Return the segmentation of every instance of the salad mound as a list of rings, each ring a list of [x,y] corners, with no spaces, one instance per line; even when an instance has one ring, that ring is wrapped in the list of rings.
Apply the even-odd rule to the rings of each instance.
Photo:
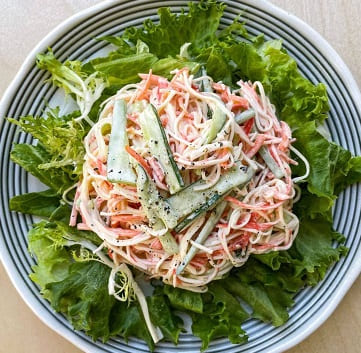
[[[234,90],[220,82],[216,83],[204,73],[196,78],[184,68],[175,70],[170,80],[152,73],[139,75],[142,79],[139,83],[126,85],[106,101],[98,120],[84,139],[86,153],[82,176],[77,186],[70,223],[80,230],[91,230],[99,236],[115,264],[126,263],[154,278],[176,287],[201,292],[207,291],[206,284],[223,277],[234,266],[238,267],[244,264],[251,255],[290,249],[299,227],[298,217],[291,212],[294,199],[297,194],[293,183],[303,181],[309,174],[292,179],[290,166],[299,164],[290,157],[290,150],[302,157],[292,145],[291,131],[287,123],[278,120],[260,82],[237,82],[239,88]]]
[[[62,113],[62,107],[48,107],[42,116],[25,116],[9,120],[34,137],[35,144],[14,144],[10,158],[47,186],[47,190],[15,196],[10,202],[11,210],[41,217],[28,233],[29,250],[38,260],[30,276],[54,309],[64,314],[76,330],[82,330],[94,339],[106,341],[112,336],[137,337],[147,342],[151,350],[161,338],[177,343],[185,325],[178,312],[187,313],[192,321],[191,331],[202,340],[202,351],[217,337],[228,337],[232,343],[245,343],[248,337],[241,324],[250,317],[278,327],[286,322],[296,294],[306,286],[313,286],[323,279],[331,265],[347,253],[343,236],[333,229],[332,208],[339,194],[349,185],[361,180],[361,158],[325,138],[320,127],[326,119],[329,108],[326,88],[322,83],[314,84],[304,77],[279,40],[266,40],[264,36],[251,37],[238,19],[226,28],[218,30],[225,6],[210,0],[189,4],[189,9],[176,15],[166,8],[159,9],[160,22],[156,24],[148,20],[142,27],[127,28],[122,35],[99,38],[111,44],[110,54],[87,61],[58,61],[51,50],[37,56],[37,66],[50,72],[50,80],[76,102],[78,110]],[[143,277],[151,278],[151,294],[146,296],[141,287]]]

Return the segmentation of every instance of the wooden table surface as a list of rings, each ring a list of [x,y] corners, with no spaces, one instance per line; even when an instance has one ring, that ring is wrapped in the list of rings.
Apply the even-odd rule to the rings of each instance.
[[[100,2],[99,0],[0,0],[0,96],[2,95],[28,53],[37,43],[44,36],[59,23],[79,10]],[[361,1],[357,0],[272,0],[273,3],[296,15],[308,23],[326,38],[346,62],[360,87],[361,85],[361,28],[360,24],[361,12]],[[0,353],[75,353],[80,351],[70,343],[55,333],[39,320],[23,302],[15,290],[1,265],[0,266]],[[331,317],[312,335],[288,352],[293,353],[352,353],[361,352],[361,277],[355,283]]]

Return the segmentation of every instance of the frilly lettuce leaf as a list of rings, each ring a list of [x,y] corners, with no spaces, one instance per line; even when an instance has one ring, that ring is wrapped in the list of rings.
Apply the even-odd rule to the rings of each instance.
[[[37,65],[38,67],[51,73],[50,79],[54,85],[64,89],[65,93],[72,95],[78,105],[80,112],[80,116],[75,119],[79,122],[87,122],[91,127],[93,123],[90,117],[91,110],[96,101],[101,97],[103,92],[106,87],[106,83],[100,73],[96,72],[89,75],[82,69],[82,62],[78,61],[73,61],[67,60],[66,62],[62,63],[56,59],[54,54],[50,48],[46,54],[37,54]]]
[[[140,40],[147,44],[150,52],[161,58],[171,56],[175,56],[179,53],[181,46],[185,43],[192,43],[192,50],[196,51],[200,48],[206,47],[213,44],[216,38],[216,34],[225,6],[214,1],[202,1],[199,3],[189,3],[189,9],[188,13],[182,12],[178,15],[171,12],[169,8],[160,8],[158,12],[160,19],[159,24],[155,24],[150,20],[146,20],[141,28],[133,27],[126,29],[123,38],[135,44]]]
[[[111,269],[95,261],[88,261],[90,262],[72,263],[69,267],[69,271],[66,277],[59,281],[47,283],[45,287],[49,299],[53,307],[56,311],[64,313],[68,317],[75,329],[79,330],[83,330],[94,339],[101,337],[106,341],[109,337],[109,322],[111,310],[115,303],[115,299],[108,294],[107,287],[107,283]]]
[[[130,337],[136,337],[141,339],[145,341],[148,345],[150,351],[153,351],[155,346],[153,341],[148,330],[142,314],[140,306],[134,303],[129,306],[128,307],[126,303],[117,301],[113,307],[109,318],[110,336],[114,336],[119,335],[123,337],[127,342]]]
[[[38,141],[51,157],[50,161],[46,160],[42,161],[38,164],[38,169],[43,169],[45,173],[49,173],[45,171],[54,168],[61,168],[68,173],[71,178],[81,174],[82,170],[83,159],[85,152],[83,140],[88,130],[74,120],[80,113],[76,111],[67,115],[59,115],[59,108],[55,108],[48,110],[44,116],[22,116],[19,120],[9,119],[9,121],[19,126],[25,132],[29,133]]]
[[[165,296],[160,287],[157,287],[152,295],[153,296],[148,297],[148,301],[149,309],[152,321],[158,325],[166,338],[177,344],[178,342],[180,332],[183,330],[183,320],[178,316],[171,310],[169,301],[166,295]]]
[[[43,221],[34,226],[29,232],[28,235],[29,250],[32,255],[36,256],[37,264],[32,267],[33,273],[29,275],[31,279],[40,286],[42,293],[47,300],[49,298],[49,294],[46,288],[47,283],[63,280],[68,274],[71,263],[71,255],[62,246],[55,246],[53,239],[54,235],[54,227],[48,227],[47,222]]]
[[[222,286],[222,284],[217,281],[209,285],[208,292],[202,295],[202,299],[204,303],[204,310],[202,315],[193,313],[191,316],[193,321],[192,328],[193,334],[202,339],[202,345],[201,349],[205,350],[208,346],[211,340],[221,337],[228,337],[232,343],[237,344],[246,342],[248,337],[245,332],[241,327],[241,325],[248,317],[247,313],[236,298]]]
[[[60,204],[60,199],[58,194],[51,189],[40,192],[33,192],[16,196],[11,199],[9,205],[11,211],[22,212],[22,213],[31,214],[36,216],[50,218],[53,213],[59,208]]]
[[[140,80],[138,74],[141,73],[148,72],[152,66],[157,60],[157,58],[154,54],[148,53],[133,54],[125,57],[117,52],[108,57],[94,59],[84,65],[84,70],[95,73],[96,72],[101,72],[106,77],[107,81],[110,86],[114,85],[120,87],[127,84],[136,82]]]
[[[179,69],[184,67],[188,67],[192,70],[196,69],[198,64],[194,62],[187,61],[186,59],[179,57],[170,57],[159,59],[153,54],[147,52],[135,53],[125,57],[123,52],[116,51],[105,57],[94,59],[84,65],[84,70],[90,73],[101,72],[106,79],[111,88],[119,88],[127,84],[140,81],[138,73],[148,73],[150,69],[155,74],[169,78],[171,77],[170,72],[175,69]]]
[[[203,313],[203,304],[202,297],[200,293],[191,292],[179,288],[175,288],[171,286],[165,286],[163,290],[165,294],[168,298],[173,308],[198,313]]]
[[[274,286],[263,282],[263,277],[261,281],[253,279],[249,281],[245,280],[243,271],[238,272],[239,277],[235,276],[230,277],[228,281],[224,281],[226,288],[234,295],[240,298],[248,304],[253,310],[251,316],[264,322],[271,323],[275,326],[279,326],[285,323],[288,319],[288,314],[287,309],[293,305],[293,293],[283,290],[278,284]],[[257,262],[251,262],[255,267],[260,266]],[[250,269],[248,266],[245,270]]]
[[[40,144],[36,145],[37,146],[26,144],[15,144],[10,155],[12,161],[18,164],[46,185],[56,192],[60,194],[71,186],[74,182],[70,175],[71,171],[58,168],[45,169],[40,167],[39,166],[45,163],[50,163],[52,159],[52,155]]]
[[[127,340],[131,335],[144,339],[148,344],[150,349],[154,350],[154,344],[146,326],[140,306],[135,302],[120,302],[108,294],[108,281],[111,269],[104,264],[94,260],[91,256],[87,258],[76,256],[79,252],[81,243],[91,243],[98,247],[101,241],[96,234],[86,231],[79,231],[61,222],[40,221],[29,232],[29,250],[37,260],[37,264],[32,267],[33,273],[29,275],[33,281],[38,284],[44,297],[48,300],[56,311],[63,313],[77,330],[83,330],[95,340],[99,338],[106,342],[110,336],[121,335]],[[166,297],[161,292],[148,299],[151,312],[151,318],[160,328],[166,337],[176,343],[182,326],[182,320],[172,312]]]
[[[168,285],[156,288],[157,293],[164,293],[173,309],[180,310],[189,314],[192,319],[192,333],[202,339],[201,350],[205,350],[212,339],[226,336],[234,343],[245,343],[248,337],[241,327],[241,325],[249,316],[240,303],[220,282],[217,281],[209,285],[208,292],[203,294],[192,292],[178,288],[174,288]]]

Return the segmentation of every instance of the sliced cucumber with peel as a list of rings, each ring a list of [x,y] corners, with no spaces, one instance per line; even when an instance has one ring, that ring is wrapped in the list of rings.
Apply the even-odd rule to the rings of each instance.
[[[174,228],[174,219],[176,219],[178,225],[177,229],[183,228],[187,225],[187,221],[179,223],[184,217],[189,216],[184,220],[188,219],[188,223],[193,221],[199,215],[215,206],[220,200],[223,197],[234,188],[245,184],[251,180],[255,172],[254,168],[243,166],[240,162],[236,162],[236,164],[220,177],[219,181],[213,186],[204,190],[197,190],[198,187],[205,184],[205,180],[199,180],[183,189],[176,194],[165,200],[166,204],[169,205],[171,218],[173,223],[172,225],[168,224],[168,220],[162,218],[165,224],[170,228]]]
[[[255,116],[255,112],[253,108],[249,108],[248,110],[242,112],[235,115],[235,120],[238,124],[242,124],[249,120],[250,119]]]
[[[222,129],[226,121],[226,115],[223,111],[219,106],[219,105],[224,103],[220,102],[216,104],[212,114],[211,123],[210,129],[209,129],[207,137],[207,143],[211,143],[217,136],[217,135]]]
[[[217,193],[213,195],[203,204],[196,210],[187,216],[180,222],[179,222],[175,228],[176,233],[181,231],[187,227],[201,215],[216,206],[219,201],[223,199],[224,195],[221,195]]]
[[[224,210],[228,202],[222,201],[224,202],[219,203],[215,209],[211,214],[202,229],[199,234],[195,240],[195,243],[202,245],[213,230],[216,225],[221,217]],[[177,275],[181,274],[184,269],[198,252],[198,248],[195,246],[193,244],[178,267],[176,273]]]
[[[168,142],[167,137],[156,110],[150,103],[140,115],[139,120],[144,138],[148,145],[151,153],[157,160],[161,166],[165,174],[165,179],[171,194],[174,194],[184,187],[184,183],[177,165],[174,160],[173,155]]]
[[[129,155],[124,148],[128,145],[128,139],[126,130],[127,116],[127,103],[123,100],[115,100],[114,104],[112,121],[112,125],[109,143],[107,163],[107,179],[112,182],[132,185],[136,185],[136,176],[134,172],[129,159]]]
[[[161,230],[165,228],[165,226],[159,215],[167,216],[167,212],[164,211],[166,205],[165,205],[163,200],[153,181],[149,179],[147,174],[140,165],[137,168],[137,172],[138,176],[137,181],[137,191],[142,207],[142,208],[148,219],[151,227],[156,231]],[[165,252],[171,255],[179,253],[179,248],[177,242],[168,230],[165,234],[158,237],[162,245]]]

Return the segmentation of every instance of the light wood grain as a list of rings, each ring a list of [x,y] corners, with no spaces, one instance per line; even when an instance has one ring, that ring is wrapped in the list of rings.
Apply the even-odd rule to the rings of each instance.
[[[3,93],[28,53],[38,41],[60,22],[81,9],[99,2],[99,0],[37,0],[33,1],[19,0],[0,0],[0,95]],[[360,63],[361,51],[361,38],[359,20],[361,16],[361,0],[271,0],[274,4],[278,5],[303,19],[324,36],[334,47],[346,62],[359,85],[361,85],[361,67]],[[23,302],[11,284],[2,266],[0,266],[0,288],[1,292],[0,309],[0,353],[80,353],[78,349],[51,330],[39,320]],[[312,335],[296,347],[288,351],[288,353],[350,353],[361,352],[361,278],[359,278],[331,317]]]

